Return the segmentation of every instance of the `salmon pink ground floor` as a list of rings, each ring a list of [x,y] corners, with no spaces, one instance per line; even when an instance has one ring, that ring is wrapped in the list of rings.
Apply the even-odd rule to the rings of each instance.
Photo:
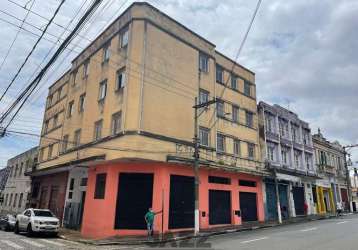
[[[89,167],[86,196],[84,204],[81,232],[84,237],[100,238],[118,235],[135,235],[146,234],[146,227],[144,215],[151,206],[154,211],[164,211],[155,216],[154,225],[155,233],[165,233],[191,229],[194,227],[194,175],[192,167],[180,164],[145,162],[120,162]],[[251,175],[213,170],[202,167],[199,172],[200,180],[199,194],[200,228],[205,229],[227,225],[239,225],[247,221],[264,221],[264,209],[262,193],[262,181],[261,177]]]

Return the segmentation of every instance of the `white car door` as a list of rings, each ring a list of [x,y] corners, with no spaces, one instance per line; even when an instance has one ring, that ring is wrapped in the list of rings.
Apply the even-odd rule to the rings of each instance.
[[[26,210],[21,217],[21,222],[19,223],[21,223],[20,227],[23,229],[26,229],[28,224],[30,220],[31,214],[31,210]]]

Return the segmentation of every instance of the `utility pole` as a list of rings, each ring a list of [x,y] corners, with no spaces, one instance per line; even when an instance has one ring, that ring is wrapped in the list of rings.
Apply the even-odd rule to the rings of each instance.
[[[352,195],[351,186],[350,173],[348,163],[346,157],[347,159],[347,156],[346,147],[343,147],[344,151],[344,164],[346,172],[346,176],[347,186],[348,195],[349,211],[352,212],[353,212],[352,205]]]
[[[193,106],[194,110],[194,136],[193,140],[194,150],[194,164],[195,184],[194,191],[195,201],[194,222],[194,234],[196,237],[199,233],[200,229],[199,200],[199,186],[200,182],[199,177],[199,161],[200,157],[199,152],[199,145],[200,143],[198,133],[199,128],[198,125],[198,119],[201,114],[202,113],[198,114],[198,109],[207,107],[212,104],[216,103],[216,99],[214,97],[214,99],[204,103],[198,103],[198,99],[199,98],[195,97],[195,105]]]
[[[277,210],[278,220],[279,224],[282,224],[281,206],[280,203],[279,190],[277,176],[277,171],[275,167],[274,169],[275,186],[275,190],[277,202]]]

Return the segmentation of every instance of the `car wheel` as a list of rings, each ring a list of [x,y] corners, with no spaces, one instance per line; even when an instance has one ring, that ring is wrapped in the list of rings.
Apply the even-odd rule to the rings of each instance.
[[[14,228],[14,232],[15,234],[19,234],[19,227],[18,223],[16,223]]]
[[[28,224],[27,231],[27,236],[32,237],[33,236],[33,232],[31,224],[32,223]]]

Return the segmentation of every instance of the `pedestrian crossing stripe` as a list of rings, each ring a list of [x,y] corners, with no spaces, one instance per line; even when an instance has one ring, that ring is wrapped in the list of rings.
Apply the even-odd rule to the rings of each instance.
[[[39,248],[44,247],[46,246],[32,240],[26,239],[19,239],[22,241],[28,244],[36,247],[41,247]]]
[[[0,241],[8,245],[9,246],[10,246],[16,249],[24,249],[23,247],[9,240],[2,240]]]
[[[41,241],[51,244],[58,246],[66,246],[64,244],[57,242],[44,239],[40,239]]]

